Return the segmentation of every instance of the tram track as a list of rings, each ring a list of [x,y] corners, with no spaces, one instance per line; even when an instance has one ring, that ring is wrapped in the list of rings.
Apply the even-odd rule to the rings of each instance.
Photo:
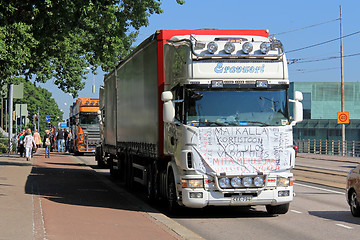
[[[348,174],[348,171],[341,169],[336,169],[326,168],[315,166],[300,165],[296,165],[292,171],[294,175],[295,181],[307,182],[336,188],[345,189],[346,187],[346,178]]]

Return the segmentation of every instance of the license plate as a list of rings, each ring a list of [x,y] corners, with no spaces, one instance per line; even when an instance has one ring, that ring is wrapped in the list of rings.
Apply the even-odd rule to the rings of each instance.
[[[250,203],[252,203],[253,199],[252,196],[232,196],[231,201],[232,204]]]

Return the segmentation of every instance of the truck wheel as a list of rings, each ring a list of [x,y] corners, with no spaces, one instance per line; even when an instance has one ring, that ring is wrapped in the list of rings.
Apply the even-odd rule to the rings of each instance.
[[[179,213],[180,207],[177,201],[176,186],[175,180],[172,171],[169,171],[168,178],[167,191],[168,209],[169,213],[175,215],[176,215]]]
[[[278,205],[274,206],[270,205],[266,205],[266,209],[269,214],[274,215],[279,214],[283,214],[287,213],[289,209],[289,205],[291,204],[288,203],[286,204]]]
[[[101,146],[97,147],[96,148],[95,155],[95,159],[97,162],[98,169],[99,168],[105,168],[106,166],[106,165],[103,158],[102,157],[102,152],[101,148],[102,150]]]
[[[360,216],[360,205],[357,199],[357,193],[353,190],[350,196],[350,209],[353,216],[358,217]]]

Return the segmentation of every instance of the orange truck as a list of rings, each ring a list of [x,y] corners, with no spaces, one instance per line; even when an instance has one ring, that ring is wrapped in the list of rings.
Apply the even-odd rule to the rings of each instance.
[[[70,108],[69,119],[69,126],[71,130],[72,134],[72,138],[70,141],[70,151],[76,155],[87,153],[95,153],[96,146],[100,143],[100,134],[98,118],[99,104],[99,98],[78,98],[73,104]]]

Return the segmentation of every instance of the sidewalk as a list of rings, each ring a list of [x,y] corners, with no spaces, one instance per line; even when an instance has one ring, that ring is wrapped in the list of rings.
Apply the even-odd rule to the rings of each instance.
[[[0,226],[0,239],[109,239],[183,239],[175,232],[152,216],[161,215],[158,219],[166,217],[150,208],[145,207],[143,203],[124,190],[105,184],[90,167],[75,161],[74,157],[68,154],[52,153],[50,158],[43,158],[43,149],[39,149],[32,161],[27,162],[25,158],[21,158],[17,155],[0,155],[0,205],[1,209]],[[163,221],[169,221],[174,224],[170,218]]]
[[[26,161],[24,158],[20,158],[15,155],[6,156],[0,155],[0,209],[1,213],[0,218],[0,239],[34,239],[33,234],[33,195],[25,194],[24,190],[27,179],[31,171],[32,167],[31,163]]]

